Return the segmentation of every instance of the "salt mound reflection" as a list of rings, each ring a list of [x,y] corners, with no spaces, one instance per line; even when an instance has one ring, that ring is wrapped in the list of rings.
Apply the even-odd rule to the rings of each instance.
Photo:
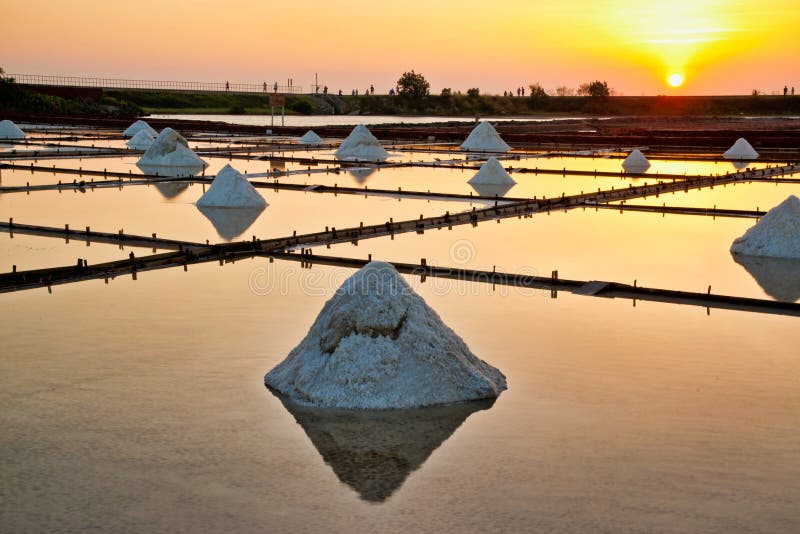
[[[332,469],[341,482],[355,490],[363,500],[375,503],[384,502],[401,486],[412,472],[420,468],[432,453],[455,432],[472,413],[491,408],[496,399],[489,399],[417,409],[393,410],[345,410],[323,409],[296,404],[273,391],[303,429],[324,460]]]
[[[765,293],[777,300],[788,302],[797,302],[800,298],[800,260],[768,257],[762,257],[733,254],[734,260],[746,270],[756,281]]]
[[[225,240],[230,241],[242,235],[255,221],[260,215],[264,211],[265,207],[232,208],[224,208],[197,206],[198,210],[211,222],[220,237]]]

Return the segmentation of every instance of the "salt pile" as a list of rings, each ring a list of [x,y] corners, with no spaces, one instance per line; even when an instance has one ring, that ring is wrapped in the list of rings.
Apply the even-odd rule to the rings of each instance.
[[[13,122],[9,120],[0,121],[0,139],[25,139],[25,133]]]
[[[467,182],[474,185],[476,184],[495,185],[514,185],[516,183],[495,157],[491,157],[482,165],[480,170]]]
[[[475,356],[466,345],[410,287],[389,263],[371,262],[350,277],[325,305],[305,338],[286,358],[265,376],[265,384],[296,402],[319,407],[353,409],[403,409],[497,397],[506,387],[505,375]]]
[[[241,208],[266,207],[267,203],[248,180],[230,165],[226,165],[216,176],[208,190],[203,194],[197,202],[197,206],[227,208]]]
[[[319,145],[323,142],[322,138],[318,135],[312,130],[307,131],[299,140],[299,144],[310,145]]]
[[[335,154],[336,158],[340,160],[382,162],[388,158],[388,154],[381,145],[377,138],[374,137],[367,127],[362,124],[356,126],[349,135],[338,148]]]
[[[138,165],[148,166],[175,167],[196,167],[205,168],[208,164],[196,155],[188,146],[188,142],[177,132],[170,128],[165,128],[158,136],[139,161]]]
[[[756,225],[747,230],[745,234],[735,240],[730,250],[732,254],[767,257],[800,259],[800,199],[792,195],[764,215]]]
[[[128,147],[134,150],[147,150],[151,146],[155,139],[147,130],[140,130],[129,140],[126,143]]]
[[[635,149],[625,159],[622,164],[624,171],[630,173],[642,173],[650,168],[651,164],[639,149]]]
[[[510,146],[504,142],[493,126],[488,122],[482,122],[474,128],[465,141],[461,144],[460,149],[463,151],[504,152],[511,150]]]
[[[759,155],[750,144],[750,143],[743,138],[739,138],[732,147],[722,154],[725,159],[738,160],[752,160],[757,159]]]
[[[146,121],[138,120],[132,124],[122,133],[123,137],[133,137],[140,131],[146,131],[154,138],[158,136],[158,132],[151,127]]]

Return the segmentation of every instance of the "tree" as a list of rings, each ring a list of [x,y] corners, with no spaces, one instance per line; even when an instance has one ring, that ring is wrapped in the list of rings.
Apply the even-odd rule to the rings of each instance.
[[[426,80],[422,74],[415,73],[413,70],[410,72],[405,72],[397,81],[399,95],[417,99],[420,99],[429,94],[430,89],[430,85]]]
[[[589,96],[594,97],[608,97],[610,94],[610,90],[606,82],[597,80],[592,82],[588,86],[588,92]]]
[[[538,83],[534,83],[529,85],[530,93],[530,97],[534,99],[540,99],[547,98],[549,95],[542,86]]]
[[[480,92],[479,88],[469,88],[466,93],[468,97],[474,97],[472,98],[478,97],[480,96]]]
[[[576,90],[572,88],[565,86],[561,86],[556,88],[556,95],[559,96],[573,96],[576,94]]]
[[[443,88],[441,92],[441,96],[444,97],[450,97],[452,94],[452,89],[450,88]]]

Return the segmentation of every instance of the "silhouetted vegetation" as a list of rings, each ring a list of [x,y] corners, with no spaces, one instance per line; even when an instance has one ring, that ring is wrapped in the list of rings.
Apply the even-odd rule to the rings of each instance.
[[[142,109],[128,101],[104,96],[98,99],[86,98],[65,98],[53,95],[41,94],[15,83],[13,79],[0,76],[0,111],[41,114],[77,115],[94,116],[136,116],[142,114]]]
[[[399,95],[407,98],[420,99],[428,95],[430,91],[430,85],[422,74],[416,73],[413,71],[403,73],[397,82],[398,90]]]
[[[595,98],[602,97],[606,97],[610,96],[611,92],[608,86],[607,82],[603,81],[596,80],[588,84],[588,95]]]

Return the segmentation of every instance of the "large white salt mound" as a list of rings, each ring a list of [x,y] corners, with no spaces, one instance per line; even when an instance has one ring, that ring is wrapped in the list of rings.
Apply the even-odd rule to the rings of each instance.
[[[739,138],[732,147],[722,154],[725,159],[738,160],[752,160],[757,159],[759,155],[750,144],[750,143],[743,138]]]
[[[467,346],[411,288],[389,263],[371,262],[350,277],[325,305],[305,338],[286,358],[265,376],[265,384],[298,403],[320,407],[354,409],[402,409],[497,397],[506,387],[505,377],[501,372],[475,356]]]
[[[0,139],[25,139],[25,133],[13,122],[9,120],[0,121]]]
[[[625,172],[634,173],[642,173],[650,168],[651,164],[639,149],[635,149],[629,154],[623,162],[622,166]]]
[[[201,196],[195,205],[203,207],[234,208],[263,208],[268,204],[254,187],[235,169],[227,164],[216,176],[208,190]]]
[[[792,195],[777,206],[768,211],[757,224],[750,228],[743,236],[736,239],[731,247],[731,253],[744,255],[800,259],[800,199]]]
[[[336,159],[342,160],[380,162],[384,161],[388,158],[388,154],[381,145],[378,139],[374,137],[367,127],[362,124],[355,127],[347,138],[344,140],[335,153]]]
[[[151,127],[146,121],[138,120],[132,124],[122,133],[123,137],[133,137],[140,131],[146,131],[154,138],[158,136],[158,132]]]
[[[323,142],[322,138],[318,135],[312,130],[308,130],[299,140],[299,144],[310,145],[319,145]]]
[[[514,185],[516,183],[495,157],[491,157],[482,165],[480,170],[467,182],[474,185],[479,184],[504,185]]]
[[[170,128],[165,128],[158,136],[139,161],[139,165],[149,165],[169,167],[194,167],[199,166],[206,167],[207,163],[196,155],[188,146],[188,142],[177,132]]]
[[[142,129],[137,132],[131,139],[126,142],[127,146],[132,149],[137,150],[147,150],[151,146],[155,139],[148,130]]]
[[[504,152],[508,152],[511,148],[499,135],[490,122],[481,122],[473,129],[465,141],[459,146],[462,151]]]

